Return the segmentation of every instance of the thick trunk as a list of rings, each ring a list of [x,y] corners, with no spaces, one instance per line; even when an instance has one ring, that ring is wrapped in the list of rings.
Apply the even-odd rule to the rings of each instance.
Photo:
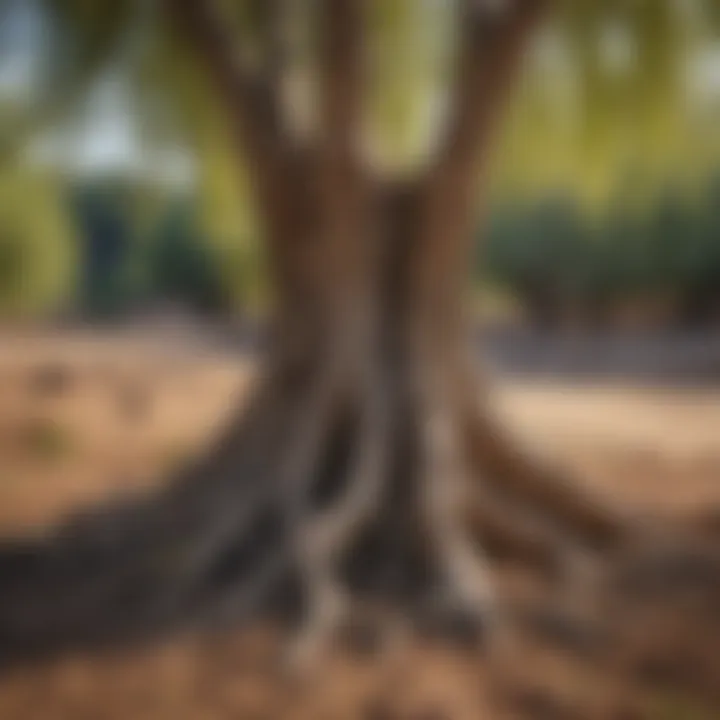
[[[379,187],[368,193],[364,231],[348,238],[343,252],[334,251],[331,268],[325,267],[327,246],[316,233],[319,211],[312,188],[277,194],[268,224],[277,250],[275,273],[283,282],[275,328],[264,375],[247,407],[205,459],[156,498],[89,516],[45,540],[1,554],[0,645],[8,654],[77,642],[94,642],[109,634],[145,633],[165,624],[247,608],[252,610],[291,576],[299,578],[317,617],[328,618],[327,606],[339,595],[370,596],[406,606],[439,593],[452,605],[485,612],[490,601],[488,569],[476,541],[477,532],[493,553],[555,570],[564,564],[567,548],[615,539],[616,525],[571,488],[539,475],[491,425],[480,400],[457,287],[458,258],[444,256],[457,251],[442,234],[428,235],[423,224],[424,198],[419,185]],[[424,252],[434,257],[436,271],[429,274]]]

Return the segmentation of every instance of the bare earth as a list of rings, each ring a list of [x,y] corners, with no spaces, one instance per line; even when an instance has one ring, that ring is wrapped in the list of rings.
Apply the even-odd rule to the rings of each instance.
[[[242,635],[182,639],[161,647],[102,658],[74,658],[0,677],[0,719],[5,720],[139,720],[146,718],[249,719],[478,720],[484,718],[720,718],[720,714],[694,708],[690,699],[658,696],[639,704],[627,699],[622,684],[601,677],[562,658],[535,655],[529,646],[502,671],[521,689],[513,715],[498,710],[491,687],[496,672],[480,658],[418,643],[380,661],[349,657],[337,652],[303,683],[293,684],[273,671],[275,642],[261,628]],[[79,507],[110,495],[146,489],[202,448],[252,381],[252,363],[229,354],[190,352],[160,338],[98,340],[86,335],[69,338],[35,335],[0,339],[0,533],[8,535],[46,527]],[[536,450],[560,458],[611,499],[656,514],[678,515],[720,506],[720,388],[686,389],[498,382],[496,400],[500,412]]]

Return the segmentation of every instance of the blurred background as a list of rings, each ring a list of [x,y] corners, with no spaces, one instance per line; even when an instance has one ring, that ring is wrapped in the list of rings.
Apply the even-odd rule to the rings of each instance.
[[[254,375],[254,340],[271,301],[247,174],[237,158],[225,118],[195,59],[177,45],[153,3],[88,0],[0,0],[0,532],[10,534],[42,527],[99,498],[147,488],[200,451],[228,415]],[[494,152],[489,192],[478,223],[471,289],[478,325],[479,353],[497,372],[496,403],[527,444],[568,464],[599,492],[629,506],[672,518],[720,504],[720,4],[714,0],[561,0],[536,39]],[[227,636],[124,659],[64,663],[0,681],[0,716],[5,720],[70,718],[344,717],[368,678],[340,661],[329,667],[317,696],[288,705],[256,667],[257,647]],[[369,120],[376,160],[391,173],[404,174],[423,164],[441,113],[453,47],[452,3],[441,0],[374,0]],[[480,698],[487,683],[461,658],[420,653],[405,675],[379,678],[387,697],[405,698],[420,718],[499,718]],[[604,679],[538,660],[536,680],[578,706],[600,708],[616,696]],[[692,697],[653,696],[651,718],[706,718]],[[289,90],[301,118],[308,100],[303,69],[304,26],[297,24],[300,70]],[[429,708],[451,708],[444,714],[418,714]],[[322,700],[326,714],[312,714]]]
[[[125,321],[164,308],[194,315],[258,317],[266,306],[261,247],[254,226],[246,178],[234,159],[223,118],[208,88],[192,77],[198,70],[173,43],[151,3],[118,3],[118,11],[94,9],[91,3],[47,3],[40,0],[3,0],[0,10],[0,315],[4,323],[81,320],[96,323]],[[556,334],[618,330],[717,330],[720,313],[720,34],[717,5],[711,0],[664,0],[660,2],[564,3],[538,38],[497,152],[489,220],[478,227],[477,262],[472,271],[478,304],[495,324],[521,326]],[[377,3],[374,55],[380,70],[373,86],[372,114],[380,157],[397,169],[421,161],[440,103],[437,96],[452,39],[447,8],[431,0],[421,3]]]

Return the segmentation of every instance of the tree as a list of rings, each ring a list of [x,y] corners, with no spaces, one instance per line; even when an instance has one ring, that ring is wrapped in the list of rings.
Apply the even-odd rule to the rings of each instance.
[[[325,0],[305,6],[317,103],[310,132],[289,126],[282,91],[288,65],[283,29],[289,2],[248,2],[240,54],[230,22],[212,0],[165,0],[166,17],[181,33],[187,49],[203,62],[250,178],[257,218],[266,244],[275,302],[266,364],[255,391],[214,448],[159,495],[89,513],[46,539],[21,541],[0,551],[0,652],[10,660],[71,645],[126,638],[228,612],[250,614],[296,597],[304,608],[306,641],[321,639],[353,601],[370,598],[410,614],[460,615],[483,622],[496,615],[488,558],[518,559],[537,569],[567,577],[627,543],[639,529],[572,481],[525,454],[492,415],[475,370],[463,306],[463,280],[471,252],[477,200],[497,126],[532,33],[542,18],[543,0],[518,0],[500,7],[471,0],[458,3],[458,40],[446,119],[432,155],[408,177],[384,173],[367,160],[362,124],[366,113],[367,1]]]

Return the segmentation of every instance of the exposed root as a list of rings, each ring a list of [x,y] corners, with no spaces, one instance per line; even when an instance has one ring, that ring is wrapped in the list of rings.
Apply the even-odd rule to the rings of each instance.
[[[292,517],[296,557],[307,595],[307,618],[291,651],[291,661],[296,667],[299,662],[306,663],[353,612],[349,589],[343,586],[340,575],[340,560],[359,531],[380,508],[384,482],[387,477],[389,456],[388,407],[384,392],[385,388],[380,374],[370,362],[361,364],[358,379],[362,381],[353,394],[353,404],[357,406],[357,437],[348,451],[347,481],[329,507],[317,508],[311,486],[307,483],[297,488],[298,493],[289,506]],[[301,470],[308,477],[318,477],[309,466]]]
[[[575,538],[589,548],[603,552],[616,548],[624,543],[632,532],[633,519],[624,516],[620,509],[608,507],[604,501],[587,490],[580,487],[558,469],[545,466],[540,459],[531,459],[518,444],[506,435],[500,423],[489,418],[486,409],[475,408],[465,416],[470,449],[473,455],[476,467],[484,469],[483,476],[502,494],[547,519],[569,538]]]
[[[720,600],[720,559],[708,551],[708,534],[699,534],[697,544],[681,547],[677,531],[638,546],[623,519],[589,500],[581,490],[529,463],[474,406],[472,432],[468,430],[468,389],[463,403],[437,365],[402,383],[395,373],[406,371],[402,360],[395,365],[337,362],[334,370],[308,362],[294,377],[286,367],[257,389],[244,419],[236,421],[210,455],[157,495],[97,511],[44,537],[0,547],[0,660],[15,662],[73,649],[145,639],[177,628],[249,620],[272,610],[290,611],[300,628],[289,653],[295,666],[307,664],[340,629],[358,620],[367,607],[378,607],[382,617],[424,622],[462,620],[465,633],[507,624],[596,662],[608,662],[638,640],[631,620],[650,607],[666,607],[677,626],[714,613]],[[526,605],[509,603],[497,586],[497,569],[508,561],[546,577],[576,579],[574,568],[602,568],[593,585],[584,580]],[[648,652],[633,650],[633,668],[648,672]],[[660,653],[666,657],[683,633],[677,632]],[[577,587],[587,591],[578,601]]]
[[[471,534],[464,517],[464,509],[471,496],[470,471],[457,424],[445,400],[448,395],[440,389],[428,399],[424,428],[426,457],[424,465],[423,508],[426,517],[430,543],[436,554],[441,573],[439,599],[441,606],[464,616],[471,626],[483,628],[495,617],[497,610],[489,566],[481,548]],[[426,387],[433,388],[433,383],[426,383]]]
[[[549,519],[503,496],[491,487],[484,486],[476,489],[465,508],[465,515],[471,529],[487,552],[494,558],[503,562],[514,562],[534,569],[544,576],[553,578],[562,577],[569,564],[569,556],[580,550],[569,541]]]
[[[62,650],[68,647],[124,642],[139,636],[152,635],[202,615],[232,583],[255,584],[251,578],[269,552],[283,555],[272,511],[273,488],[263,481],[278,454],[273,455],[272,431],[282,433],[283,410],[275,392],[261,386],[245,417],[232,423],[225,435],[207,457],[157,495],[137,498],[122,505],[111,504],[72,520],[53,534],[0,548],[0,655],[7,660]],[[248,476],[258,479],[257,484],[248,483]]]

